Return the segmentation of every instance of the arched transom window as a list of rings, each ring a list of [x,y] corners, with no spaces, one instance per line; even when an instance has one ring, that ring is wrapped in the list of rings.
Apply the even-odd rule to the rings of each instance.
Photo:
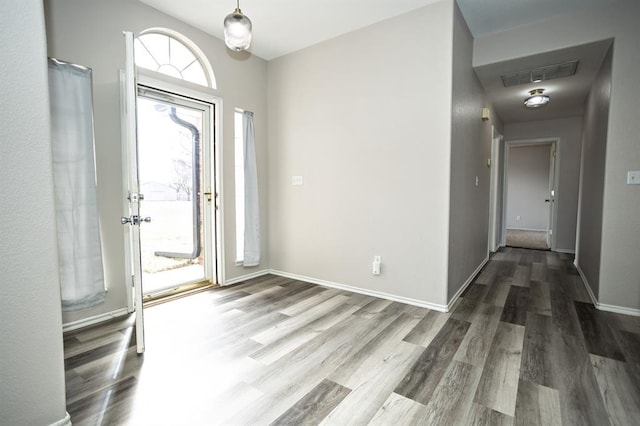
[[[137,66],[148,69],[207,87],[216,88],[216,83],[212,68],[202,51],[192,42],[177,32],[166,29],[149,29],[141,33],[135,40],[135,62]]]

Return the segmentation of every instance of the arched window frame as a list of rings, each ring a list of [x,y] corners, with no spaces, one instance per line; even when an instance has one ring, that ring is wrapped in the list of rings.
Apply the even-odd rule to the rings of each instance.
[[[196,44],[183,35],[173,30],[166,28],[154,27],[142,31],[136,39],[144,45],[143,41],[138,39],[144,35],[155,34],[162,35],[174,40],[182,45],[193,54],[194,57],[200,65],[207,81],[207,87],[217,89],[217,85],[213,69],[206,56]],[[171,65],[178,69],[170,62],[166,64],[159,64],[158,69],[153,69],[139,65],[136,60],[136,65],[140,66],[143,68],[162,73],[159,69],[162,65]],[[200,83],[187,79],[181,76],[182,77],[176,77],[199,85]],[[154,60],[157,60],[155,55],[147,49],[148,52]]]

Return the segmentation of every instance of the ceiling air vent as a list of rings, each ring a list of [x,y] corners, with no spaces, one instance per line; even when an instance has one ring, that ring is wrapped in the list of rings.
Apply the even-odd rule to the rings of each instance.
[[[543,66],[529,70],[525,70],[507,74],[501,75],[502,80],[504,87],[509,87],[523,84],[538,83],[545,81],[563,77],[567,77],[575,75],[579,61],[575,60],[558,64]]]

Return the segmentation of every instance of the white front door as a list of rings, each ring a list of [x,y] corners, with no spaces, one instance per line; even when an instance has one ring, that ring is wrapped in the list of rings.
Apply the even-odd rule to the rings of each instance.
[[[123,103],[123,179],[126,197],[124,214],[121,220],[125,228],[125,253],[127,264],[127,273],[132,279],[133,296],[130,300],[129,311],[136,311],[136,343],[137,353],[144,353],[145,347],[142,278],[142,273],[140,243],[140,226],[144,220],[140,215],[140,204],[142,197],[140,190],[137,166],[137,91],[134,52],[133,33],[125,31],[125,50],[126,56],[125,69],[121,76],[121,87]]]
[[[138,354],[145,351],[143,300],[217,283],[217,272],[222,261],[215,256],[220,243],[216,230],[220,219],[217,214],[217,171],[214,144],[217,101],[208,96],[174,85],[143,76],[138,79],[134,56],[133,34],[125,31],[126,65],[121,75],[123,135],[123,176],[125,200],[122,220],[125,236],[126,275],[131,278],[128,310],[136,313],[136,338]]]

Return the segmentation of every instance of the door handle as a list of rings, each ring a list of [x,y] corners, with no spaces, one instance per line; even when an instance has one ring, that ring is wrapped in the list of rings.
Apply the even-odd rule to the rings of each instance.
[[[550,199],[545,199],[545,202],[550,202]]]
[[[121,217],[121,224],[126,225],[124,224],[138,225],[142,223],[143,222],[150,223],[151,221],[151,217],[143,217],[145,218],[135,215],[134,215],[130,217]]]

